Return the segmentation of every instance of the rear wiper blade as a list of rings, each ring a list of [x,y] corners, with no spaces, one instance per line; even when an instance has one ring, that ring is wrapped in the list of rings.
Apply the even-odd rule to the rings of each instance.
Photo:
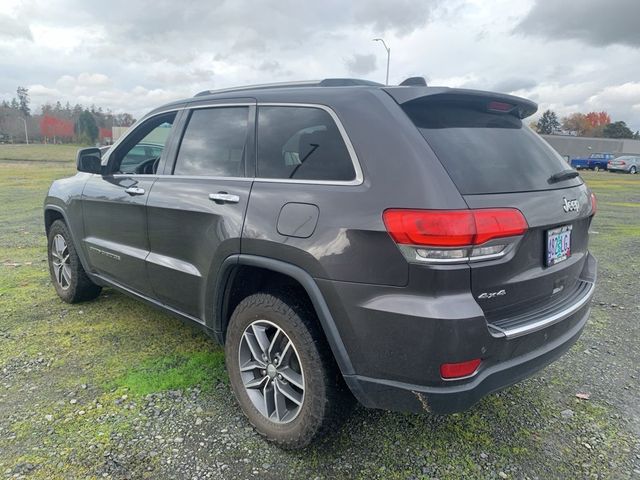
[[[548,178],[548,183],[553,183],[577,177],[580,174],[576,170],[570,169],[555,173]]]

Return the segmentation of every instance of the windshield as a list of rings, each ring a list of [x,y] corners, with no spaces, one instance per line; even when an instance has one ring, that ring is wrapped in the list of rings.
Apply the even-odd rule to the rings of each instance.
[[[468,105],[428,101],[419,101],[406,103],[403,108],[419,130],[443,165],[462,194],[502,193],[547,190],[582,184],[580,178],[568,178],[554,182],[548,181],[553,175],[567,169],[567,165],[560,155],[518,118],[510,114],[486,112]]]

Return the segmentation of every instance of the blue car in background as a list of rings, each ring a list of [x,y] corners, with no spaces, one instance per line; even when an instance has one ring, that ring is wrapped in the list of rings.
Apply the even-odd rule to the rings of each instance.
[[[609,161],[613,160],[615,154],[609,153],[593,153],[587,158],[575,158],[571,160],[571,166],[577,170],[584,169],[588,169],[596,171],[603,170],[607,170],[607,166]]]

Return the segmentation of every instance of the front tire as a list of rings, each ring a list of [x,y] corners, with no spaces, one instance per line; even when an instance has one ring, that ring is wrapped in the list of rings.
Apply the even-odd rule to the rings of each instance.
[[[242,410],[259,433],[271,441],[285,448],[296,449],[305,447],[324,432],[334,419],[339,405],[338,371],[327,344],[318,327],[314,312],[305,304],[291,298],[263,293],[247,296],[236,308],[229,323],[225,345],[226,362],[231,385]]]
[[[94,299],[100,294],[101,288],[90,280],[84,271],[66,224],[62,220],[57,220],[50,226],[48,237],[48,257],[51,279],[58,296],[67,303],[74,303]]]

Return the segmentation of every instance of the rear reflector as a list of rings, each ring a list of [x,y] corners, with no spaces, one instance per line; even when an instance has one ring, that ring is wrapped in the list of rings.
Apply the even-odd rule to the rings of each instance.
[[[597,201],[596,197],[594,193],[592,193],[590,194],[592,210],[592,215],[595,215],[597,211]]]
[[[440,374],[443,379],[453,379],[467,377],[473,375],[477,370],[481,362],[481,358],[457,363],[448,363],[440,365]]]
[[[438,247],[453,247],[474,246],[482,244],[492,239],[521,235],[526,232],[528,225],[523,215],[519,210],[512,208],[498,209],[452,210],[416,210],[394,209],[386,210],[382,216],[387,230],[397,244]]]

